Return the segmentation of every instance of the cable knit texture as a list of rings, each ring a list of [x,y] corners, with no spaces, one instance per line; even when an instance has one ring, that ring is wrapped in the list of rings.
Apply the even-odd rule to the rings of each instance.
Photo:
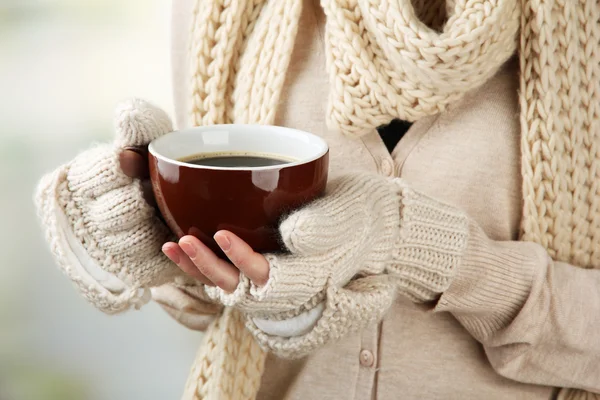
[[[122,312],[132,306],[139,307],[150,299],[149,288],[169,281],[176,275],[178,270],[160,251],[162,244],[169,239],[170,233],[156,216],[154,209],[145,202],[140,182],[125,176],[119,165],[119,155],[121,147],[146,144],[155,138],[171,130],[170,120],[163,111],[141,100],[133,100],[120,105],[115,116],[116,138],[112,144],[99,145],[81,154],[68,164],[61,167],[42,179],[36,194],[36,205],[55,259],[65,273],[92,304],[106,313]]]

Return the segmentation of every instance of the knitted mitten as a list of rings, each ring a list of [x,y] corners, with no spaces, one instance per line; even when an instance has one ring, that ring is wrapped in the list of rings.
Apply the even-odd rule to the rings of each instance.
[[[154,209],[144,200],[141,182],[125,175],[119,166],[119,154],[124,147],[146,145],[154,139],[172,130],[171,122],[165,112],[141,100],[132,100],[121,105],[116,112],[116,138],[112,144],[99,145],[81,154],[42,179],[36,194],[36,205],[55,259],[64,272],[75,284],[85,298],[102,311],[112,313],[123,311],[133,305],[137,307],[150,300],[149,287],[159,285],[171,279],[179,270],[161,253],[161,247],[170,237],[170,232],[159,220]]]
[[[347,332],[359,329],[380,318],[392,302],[394,290],[418,302],[432,301],[449,287],[467,243],[469,223],[467,217],[461,211],[441,203],[411,189],[400,179],[391,180],[377,175],[357,174],[343,177],[332,182],[325,197],[289,216],[280,227],[282,238],[290,253],[285,255],[267,255],[270,265],[270,275],[267,284],[259,288],[242,275],[239,287],[231,294],[217,288],[206,288],[207,295],[223,304],[237,307],[249,316],[248,326],[260,343],[283,356],[292,357],[301,355],[330,340],[341,337]],[[313,329],[291,338],[267,334],[258,329],[266,320],[275,321],[290,320],[313,312],[322,314]]]

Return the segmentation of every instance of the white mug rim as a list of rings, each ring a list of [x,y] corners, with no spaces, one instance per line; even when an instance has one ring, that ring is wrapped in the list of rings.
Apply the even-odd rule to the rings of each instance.
[[[327,154],[329,150],[327,143],[320,137],[311,133],[297,129],[270,125],[240,124],[215,124],[217,125],[202,126],[186,128],[170,132],[154,140],[149,144],[148,149],[149,153],[154,157],[167,163],[187,168],[207,170],[240,171],[256,171],[289,168],[310,163],[321,158]],[[224,167],[192,164],[169,157],[161,153],[157,148],[162,141],[172,140],[179,135],[188,134],[191,132],[206,132],[210,130],[227,130],[225,129],[234,130],[257,129],[264,129],[274,132],[278,132],[293,136],[303,136],[319,147],[319,150],[314,155],[296,161],[268,166],[256,167]]]

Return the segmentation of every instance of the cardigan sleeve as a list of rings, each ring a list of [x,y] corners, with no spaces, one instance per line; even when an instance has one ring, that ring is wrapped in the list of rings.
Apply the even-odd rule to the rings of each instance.
[[[482,343],[492,367],[502,376],[525,383],[583,389],[593,392],[600,392],[600,287],[600,270],[578,268],[567,263],[552,261],[544,248],[536,244],[523,242],[500,242],[489,240],[476,224],[471,223],[469,243],[457,274],[449,288],[443,293],[436,306],[436,312],[451,312],[475,338]]]
[[[190,329],[198,331],[205,331],[209,325],[222,310],[222,306],[214,303],[205,297],[202,286],[192,287],[193,286],[183,287],[173,284],[166,284],[152,289],[152,299],[160,305],[171,317],[184,326]]]

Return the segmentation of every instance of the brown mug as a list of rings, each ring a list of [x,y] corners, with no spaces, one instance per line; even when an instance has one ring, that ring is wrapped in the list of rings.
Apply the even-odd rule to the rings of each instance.
[[[224,256],[212,237],[220,230],[229,230],[247,242],[255,251],[263,253],[283,250],[278,233],[278,226],[283,216],[323,194],[327,182],[329,154],[328,147],[324,140],[310,133],[284,127],[234,124],[190,128],[169,133],[153,141],[149,146],[149,158],[152,186],[161,214],[169,227],[178,237],[194,235],[217,254]]]

